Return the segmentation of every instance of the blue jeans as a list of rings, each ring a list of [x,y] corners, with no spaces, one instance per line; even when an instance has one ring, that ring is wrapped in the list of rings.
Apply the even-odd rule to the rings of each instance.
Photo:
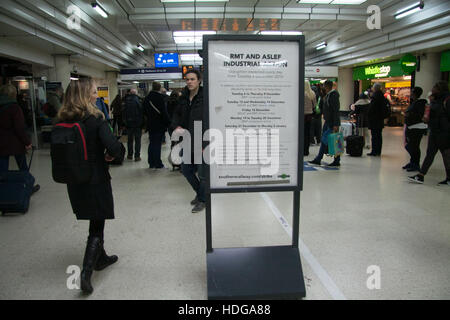
[[[162,138],[164,135],[164,133],[149,133],[148,159],[149,167],[152,168],[163,168],[164,166],[161,160],[161,150]]]
[[[21,154],[23,155],[14,155],[15,159],[20,171],[28,171],[28,167],[25,154]],[[9,170],[9,157],[11,156],[0,156],[0,172],[5,172]]]
[[[183,174],[186,178],[196,193],[197,197],[200,202],[205,202],[206,200],[205,192],[206,188],[205,173],[205,165],[201,164],[184,164],[184,162],[181,166],[181,170]]]
[[[317,156],[315,157],[314,161],[318,162],[321,161],[324,155],[328,150],[328,146],[321,141],[319,152]],[[330,127],[325,123],[323,127],[322,133],[322,137],[323,135]],[[334,161],[338,163],[340,162],[340,156],[335,156],[335,157]]]

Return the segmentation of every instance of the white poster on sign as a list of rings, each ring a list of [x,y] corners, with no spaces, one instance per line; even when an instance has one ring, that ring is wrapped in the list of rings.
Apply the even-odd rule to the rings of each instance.
[[[211,158],[210,169],[210,189],[236,188],[277,187],[297,186],[298,177],[298,155],[299,109],[300,105],[299,86],[299,43],[286,41],[234,41],[212,40],[208,42],[208,69],[209,125],[211,136],[209,154]]]

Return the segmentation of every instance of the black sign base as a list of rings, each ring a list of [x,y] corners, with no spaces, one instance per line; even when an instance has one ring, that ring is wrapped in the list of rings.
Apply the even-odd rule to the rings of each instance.
[[[208,295],[208,299],[296,299],[305,297],[306,293],[303,276],[299,252],[298,248],[290,246],[272,246],[267,247],[227,248],[219,248],[207,253]]]

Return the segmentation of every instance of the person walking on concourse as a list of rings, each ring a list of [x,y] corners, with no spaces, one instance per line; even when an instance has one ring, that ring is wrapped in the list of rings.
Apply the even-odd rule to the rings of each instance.
[[[203,121],[203,88],[200,86],[201,82],[201,75],[199,71],[191,68],[186,75],[186,87],[184,88],[172,121],[172,128],[176,130],[180,133],[184,130],[188,130],[191,137],[191,159],[190,163],[183,163],[181,169],[183,174],[196,193],[196,197],[191,201],[191,205],[193,205],[192,214],[204,210],[206,198],[205,193],[205,169],[203,163],[199,164],[194,164],[194,121]]]
[[[94,270],[99,271],[118,261],[118,256],[107,256],[104,247],[104,228],[106,219],[114,219],[114,210],[113,197],[108,162],[124,156],[125,149],[113,134],[108,123],[105,119],[105,115],[95,106],[97,95],[96,85],[92,79],[87,78],[76,81],[71,81],[66,91],[63,104],[57,116],[58,120],[62,122],[82,122],[86,129],[86,141],[87,151],[92,167],[92,175],[89,183],[79,184],[67,184],[67,189],[72,209],[78,220],[90,220],[89,233],[83,261],[83,267],[80,278],[81,290],[88,295],[93,292],[91,277]]]
[[[320,146],[319,153],[312,161],[308,161],[309,164],[317,165],[321,165],[321,161],[323,157],[327,151],[327,145],[323,143],[323,140],[327,138],[329,133],[335,133],[339,132],[340,122],[340,117],[339,113],[340,107],[339,94],[333,87],[333,81],[327,80],[324,84],[326,94],[324,98],[323,108],[323,112],[324,122],[322,133],[322,141]],[[340,156],[335,156],[334,161],[327,166],[340,167]]]

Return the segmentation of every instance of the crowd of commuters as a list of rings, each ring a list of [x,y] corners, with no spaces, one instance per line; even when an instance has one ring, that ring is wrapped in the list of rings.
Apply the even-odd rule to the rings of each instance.
[[[420,98],[423,92],[421,87],[413,87],[411,95],[410,104],[405,113],[405,128],[404,132],[405,148],[410,156],[410,161],[402,168],[408,172],[419,171],[416,175],[408,177],[409,182],[424,183],[424,177],[431,166],[438,151],[442,153],[446,175],[445,179],[437,184],[442,185],[450,185],[450,97],[448,83],[444,81],[440,81],[434,85],[429,101]],[[309,144],[320,143],[319,154],[312,160],[307,162],[312,165],[322,165],[321,161],[328,149],[326,136],[332,132],[338,132],[340,124],[340,109],[339,94],[333,87],[333,82],[327,80],[323,85],[315,85],[311,86],[305,81],[305,129],[310,134],[305,134],[305,145],[304,156],[309,155]],[[364,137],[364,143],[367,149],[371,147],[371,151],[366,155],[377,157],[381,155],[383,142],[382,135],[385,120],[390,116],[391,102],[390,94],[383,93],[381,84],[375,83],[373,87],[361,94],[356,102],[350,106],[351,112],[356,118],[357,133]],[[425,158],[420,166],[421,155],[420,146],[421,138],[429,132],[427,150]],[[334,161],[326,166],[335,167],[340,167],[340,156],[335,156]],[[323,119],[324,123],[321,132],[318,129]],[[315,94],[315,99],[311,98],[310,88]]]
[[[165,168],[161,159],[161,150],[166,130],[171,135],[175,132],[181,137],[186,130],[193,137],[195,122],[203,120],[203,89],[201,85],[202,78],[199,71],[190,69],[186,75],[186,87],[181,91],[174,90],[169,97],[162,89],[160,82],[153,82],[151,90],[144,99],[138,97],[136,89],[130,89],[124,97],[117,95],[112,103],[112,129],[109,117],[109,107],[98,96],[95,82],[89,78],[71,81],[63,97],[63,91],[56,91],[52,104],[58,104],[56,117],[59,122],[82,121],[86,128],[88,158],[93,160],[93,173],[89,184],[68,184],[67,189],[72,209],[78,220],[89,220],[89,234],[85,251],[81,276],[81,289],[86,293],[91,293],[93,289],[90,279],[94,270],[99,271],[116,262],[118,256],[108,256],[104,248],[104,234],[105,220],[114,219],[114,205],[108,163],[117,158],[123,158],[126,152],[130,160],[140,161],[141,137],[143,129],[149,133],[148,161],[149,167],[155,170]],[[409,172],[420,171],[408,179],[413,182],[422,184],[438,150],[442,155],[447,176],[439,185],[450,185],[450,96],[447,82],[439,82],[433,87],[430,103],[420,98],[423,92],[420,87],[413,88],[410,105],[405,114],[405,147],[410,156],[410,161],[402,168]],[[319,165],[327,150],[326,136],[333,132],[338,132],[341,124],[339,94],[331,80],[322,84],[312,86],[305,81],[304,136],[304,156],[309,155],[309,144],[320,144],[319,153],[309,164]],[[25,154],[31,147],[31,142],[25,130],[26,116],[18,103],[17,92],[13,85],[0,86],[0,172],[9,170],[9,156],[14,156],[20,170],[28,170]],[[371,132],[371,151],[368,156],[380,156],[382,149],[382,132],[386,116],[389,112],[389,100],[384,96],[381,85],[375,84],[371,90],[360,95],[358,100],[351,106],[352,112],[356,114],[359,133],[365,137],[366,147],[370,146],[368,128]],[[204,210],[206,198],[205,167],[203,163],[196,163],[194,153],[194,139],[191,139],[191,162],[181,164],[181,171],[195,193],[195,197],[191,202],[193,213]],[[426,157],[420,166],[420,143],[428,128],[429,133]],[[113,132],[120,134],[126,130],[128,137],[127,152]],[[336,156],[329,166],[340,167],[340,156]],[[40,189],[37,184],[32,191]]]

